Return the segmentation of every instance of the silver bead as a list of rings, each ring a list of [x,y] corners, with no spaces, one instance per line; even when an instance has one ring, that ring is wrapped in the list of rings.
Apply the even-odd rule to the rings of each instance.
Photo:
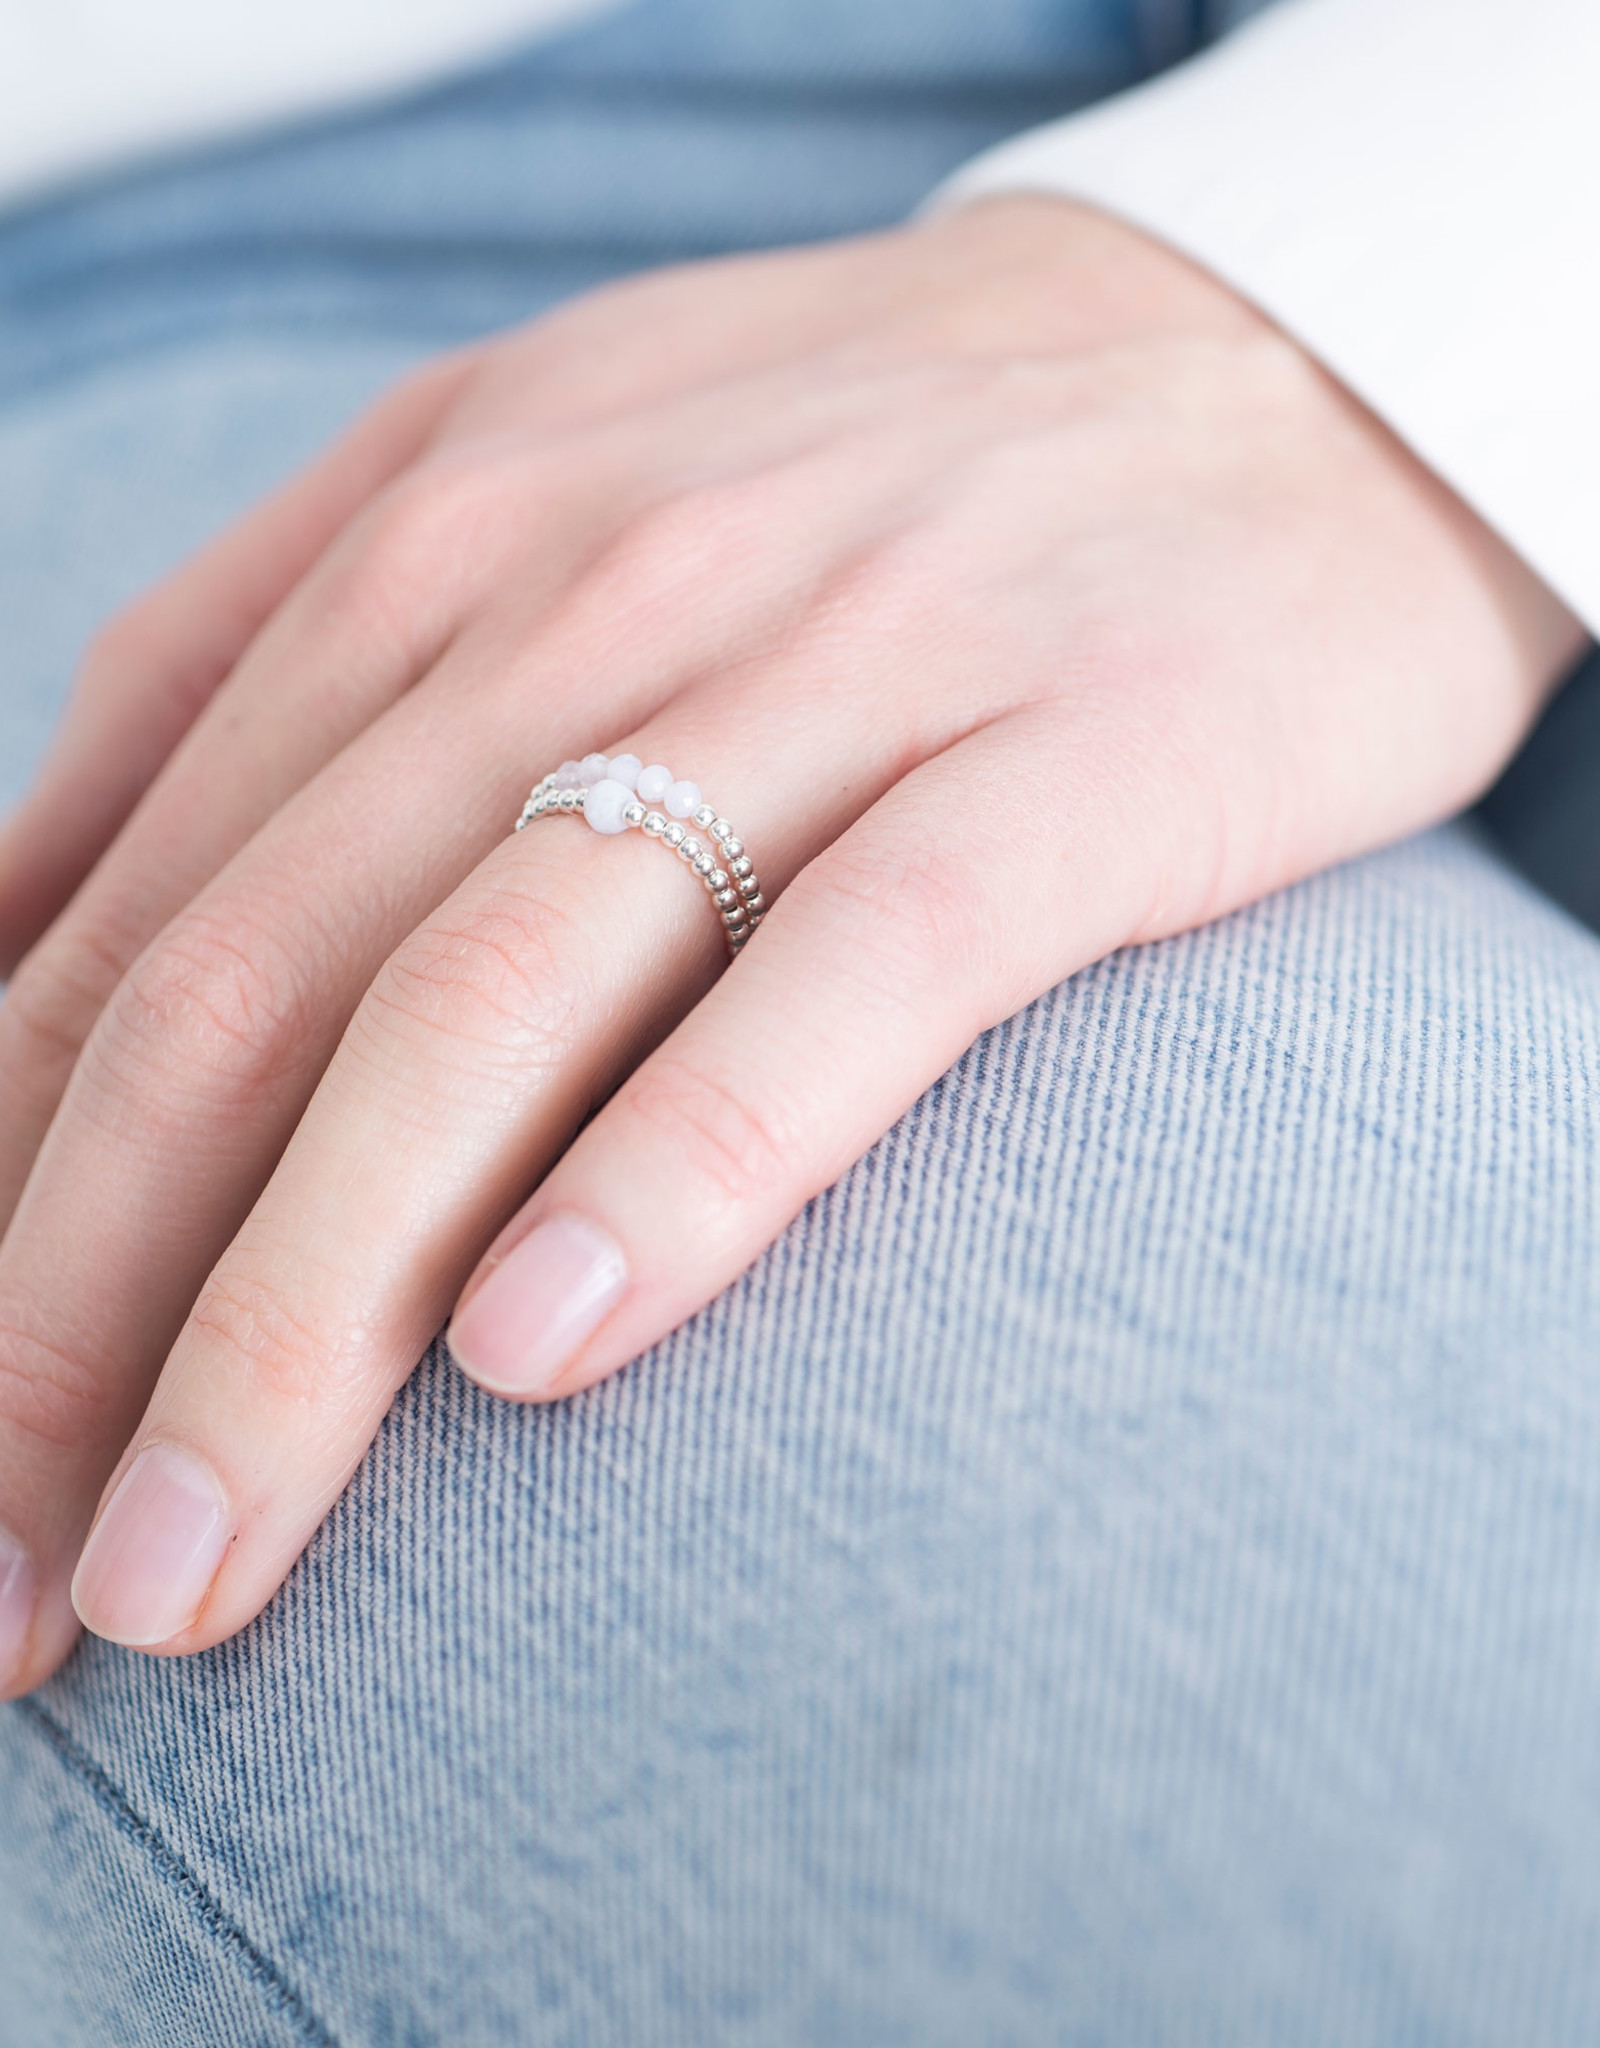
[[[749,861],[730,823],[706,803],[697,804],[687,823],[673,819],[635,795],[621,810],[622,824],[664,841],[688,865],[707,890],[722,920],[730,956],[737,956],[767,909]],[[531,791],[515,823],[518,832],[538,816],[585,811],[589,784],[570,777],[564,785],[560,769],[549,771]]]

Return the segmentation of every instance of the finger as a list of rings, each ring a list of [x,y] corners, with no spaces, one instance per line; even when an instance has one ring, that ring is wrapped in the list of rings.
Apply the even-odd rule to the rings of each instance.
[[[413,459],[468,375],[471,360],[463,356],[440,361],[397,387],[313,464],[100,631],[87,654],[60,730],[28,795],[0,830],[0,979],[8,975],[83,880],[178,742],[269,615],[363,503]]]
[[[637,834],[607,842],[570,820],[514,837],[385,965],[263,1196],[207,1283],[169,1361],[79,1568],[76,1594],[91,1625],[121,1640],[188,1650],[236,1630],[270,1596],[367,1445],[389,1399],[439,1325],[464,1276],[530,1180],[716,972],[720,928],[702,890],[665,851]],[[779,877],[854,814],[897,765],[885,741],[845,778],[828,772],[829,747],[813,733],[813,763],[798,740],[793,772],[814,780],[819,796],[803,817],[760,816],[765,860]],[[710,691],[671,707],[677,753],[713,764],[742,757],[729,738],[734,695]],[[168,1575],[161,1516],[196,1533],[193,1577]],[[148,1498],[139,1454],[154,1444],[162,1505]],[[212,1524],[208,1502],[226,1501],[224,1521]]]
[[[1136,930],[1149,873],[1125,858],[1129,819],[1103,817],[1093,783],[1062,761],[1060,777],[1045,773],[1047,737],[1021,716],[991,726],[904,778],[796,880],[744,956],[595,1118],[492,1247],[464,1291],[447,1333],[451,1351],[466,1372],[488,1389],[518,1399],[554,1399],[593,1383],[645,1350],[730,1284],[818,1192],[833,1184],[986,1029]],[[974,787],[1015,791],[1003,808],[973,808]],[[1052,792],[1072,786],[1083,793],[1067,817]],[[1061,881],[1070,876],[1072,910],[1063,916]]]
[[[347,536],[283,608],[204,708],[93,873],[18,969],[0,1007],[0,1227],[8,1221],[80,1053],[102,1011],[139,954],[273,814],[411,684],[454,622],[454,591],[434,586],[394,633],[380,586],[393,558],[368,571],[368,554]],[[324,602],[332,584],[341,586],[337,602]]]
[[[63,914],[23,960],[0,1007],[0,1227],[10,1216],[83,1046],[114,991],[148,943],[193,900],[265,823],[433,667],[498,578],[514,586],[528,634],[570,581],[614,509],[573,460],[556,473],[513,480],[456,455],[418,465],[368,504],[282,605],[196,719],[107,853]],[[533,558],[509,573],[519,549]]]
[[[758,648],[776,596],[803,587],[820,561],[849,546],[852,520],[826,501],[840,458],[829,449],[830,409],[814,421],[801,407],[763,408],[723,458],[736,473],[724,480],[704,455],[707,421],[694,406],[651,427],[557,443],[460,444],[432,454],[370,504],[290,596],[210,701],[73,903],[23,962],[0,1009],[0,1226],[10,1215],[79,1053],[115,986],[147,943],[188,904],[265,820],[436,663],[445,677],[490,660],[548,691],[556,674],[548,655],[558,647],[570,662],[566,677],[632,668],[641,701],[673,664],[715,660],[744,631],[746,656]],[[481,610],[484,624],[457,665],[441,656]],[[626,700],[608,712],[639,715]],[[761,466],[763,439],[775,466]]]
[[[203,1279],[274,1167],[345,1024],[382,959],[504,834],[534,771],[516,765],[581,745],[571,723],[615,716],[614,732],[737,646],[764,645],[830,556],[817,499],[837,494],[827,472],[807,471],[788,491],[760,490],[763,514],[730,593],[717,547],[685,555],[685,522],[748,524],[740,507],[688,504],[642,530],[625,575],[614,560],[560,626],[509,660],[494,619],[455,645],[442,667],[369,729],[277,815],[136,964],[92,1034],[0,1251],[0,1455],[0,1516],[32,1557],[40,1617],[13,1687],[36,1684],[65,1645],[66,1580],[95,1503]],[[390,1164],[357,1146],[378,1178],[375,1201],[432,1175],[435,1163],[415,1141],[416,1105],[443,1084],[429,1067],[436,1040],[418,1024],[420,1073],[390,1106]],[[403,1374],[437,1324],[470,1264],[526,1185],[527,1158],[516,1157],[503,1198],[491,1175],[477,1234],[380,1365]],[[336,1308],[371,1322],[360,1296],[367,1241],[351,1241],[361,1204],[338,1197],[344,1253],[321,1278]],[[565,1104],[547,1127],[568,1135],[588,1102],[581,1065],[531,1076]],[[615,1033],[647,1029],[643,974],[615,1014],[602,1005],[594,1024],[626,1068]],[[743,711],[743,672],[733,671],[707,714],[706,732],[722,735]],[[436,1271],[429,1252],[412,1275],[380,1245],[372,1281],[400,1290]],[[318,1170],[340,1181],[353,1157],[324,1117]],[[290,1206],[284,1236],[318,1248],[317,1215]],[[462,941],[464,958],[492,959],[482,929]],[[621,652],[643,648],[663,667],[622,668]],[[669,945],[661,956],[676,977],[686,964]],[[450,1187],[455,1167],[440,1159],[436,1187]],[[571,675],[597,679],[575,699]],[[705,942],[703,902],[689,926]],[[339,1325],[334,1349],[348,1353],[353,1342]],[[488,1029],[472,1056],[492,1058]]]
[[[470,863],[461,828],[474,806],[446,745],[430,753],[436,810],[419,803],[414,827],[397,830],[407,787],[397,776],[369,785],[361,769],[386,767],[394,736],[374,733],[365,760],[342,760],[286,810],[133,970],[94,1029],[0,1247],[0,1548],[26,1560],[26,1597],[14,1601],[11,1642],[0,1637],[0,1690],[22,1692],[42,1681],[70,1648],[76,1629],[67,1584],[100,1490],[135,1426],[159,1367],[211,1265],[249,1208],[381,958]],[[498,829],[516,800],[505,790]]]
[[[158,1371],[207,1273],[259,1192],[380,961],[504,832],[521,794],[464,739],[463,721],[443,718],[441,700],[416,697],[368,734],[283,810],[130,971],[90,1036],[0,1247],[0,1548],[26,1560],[27,1597],[15,1596],[9,1642],[0,1637],[0,1689],[13,1694],[38,1684],[68,1651],[77,1629],[67,1585],[99,1494],[137,1421]]]

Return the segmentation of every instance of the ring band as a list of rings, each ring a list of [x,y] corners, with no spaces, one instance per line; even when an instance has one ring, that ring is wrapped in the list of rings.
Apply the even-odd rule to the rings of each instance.
[[[703,800],[698,785],[676,778],[660,763],[645,768],[636,755],[593,755],[563,764],[536,784],[515,824],[519,832],[539,816],[581,814],[596,832],[613,835],[634,828],[672,850],[701,881],[721,919],[731,958],[736,957],[762,920],[767,907],[751,860],[729,821]]]

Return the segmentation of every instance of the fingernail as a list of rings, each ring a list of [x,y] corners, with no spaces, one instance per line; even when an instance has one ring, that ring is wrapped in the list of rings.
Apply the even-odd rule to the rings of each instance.
[[[35,1596],[35,1576],[27,1552],[6,1531],[0,1530],[0,1691],[12,1683],[22,1666],[32,1619]]]
[[[491,1391],[524,1396],[544,1393],[625,1291],[627,1272],[623,1250],[607,1232],[575,1213],[556,1213],[541,1221],[503,1257],[457,1312],[446,1333],[449,1349],[466,1374]]]
[[[73,1581],[73,1602],[85,1626],[102,1637],[133,1647],[162,1643],[190,1626],[202,1606],[230,1541],[227,1501],[217,1477],[201,1459],[172,1445],[154,1445],[141,1452],[120,1481],[84,1550]]]

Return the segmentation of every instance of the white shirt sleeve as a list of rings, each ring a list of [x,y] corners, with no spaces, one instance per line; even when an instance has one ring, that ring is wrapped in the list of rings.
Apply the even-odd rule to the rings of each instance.
[[[1131,221],[1199,261],[1264,310],[1348,385],[1530,563],[1591,629],[1600,629],[1600,0],[1289,0],[1179,70],[1083,113],[1020,136],[972,162],[934,196],[936,205],[1019,188],[1074,196]]]

